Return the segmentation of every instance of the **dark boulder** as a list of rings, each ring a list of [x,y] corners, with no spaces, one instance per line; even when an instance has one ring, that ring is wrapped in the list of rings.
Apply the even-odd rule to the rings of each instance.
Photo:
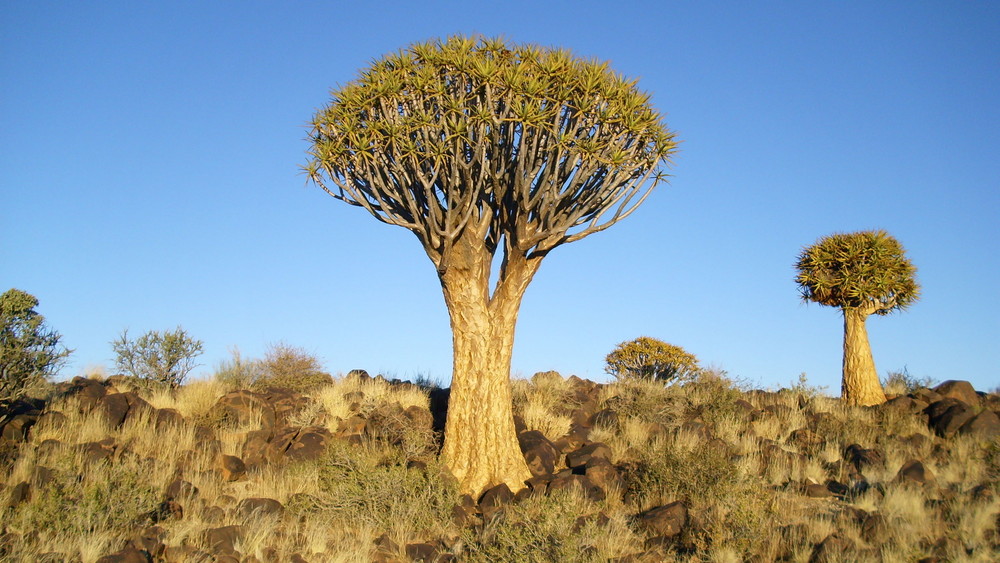
[[[559,452],[553,443],[538,430],[529,430],[518,434],[519,445],[529,469],[534,477],[551,474],[555,471],[555,465],[559,458]]]
[[[661,536],[672,538],[678,536],[688,523],[688,509],[680,500],[666,505],[653,508],[640,514],[638,518],[638,523],[652,533]]]

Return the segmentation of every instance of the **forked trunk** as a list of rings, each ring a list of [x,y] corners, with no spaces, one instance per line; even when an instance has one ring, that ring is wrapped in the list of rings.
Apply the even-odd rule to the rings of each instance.
[[[853,309],[844,309],[844,338],[843,361],[842,400],[851,405],[867,406],[881,404],[887,401],[875,367],[866,328],[866,319],[868,315],[864,312]]]
[[[507,484],[514,492],[524,487],[524,481],[531,476],[520,449],[514,424],[510,378],[511,357],[517,314],[523,292],[537,267],[507,269],[492,300],[489,294],[490,257],[473,242],[466,248],[456,248],[448,260],[448,268],[440,275],[453,333],[454,361],[442,459],[457,479],[462,492],[478,495],[491,486]]]

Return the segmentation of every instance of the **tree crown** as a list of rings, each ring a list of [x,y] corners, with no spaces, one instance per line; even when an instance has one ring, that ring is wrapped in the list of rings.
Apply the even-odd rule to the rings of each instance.
[[[620,379],[631,377],[655,379],[663,381],[680,380],[688,380],[702,373],[697,358],[680,347],[651,337],[642,336],[633,340],[620,343],[606,358],[606,372]]]
[[[814,244],[803,249],[796,264],[798,274],[796,278],[803,299],[826,305],[884,315],[896,310],[904,309],[919,299],[920,287],[916,280],[916,268],[905,255],[902,245],[884,230],[870,230],[851,233],[837,233],[823,238]]]
[[[611,71],[607,63],[577,59],[566,50],[507,44],[503,40],[458,36],[414,45],[376,61],[355,80],[332,92],[332,101],[315,115],[310,128],[311,158],[304,168],[311,179],[334,197],[364,208],[381,221],[413,230],[436,263],[447,250],[451,241],[469,227],[482,232],[491,252],[506,238],[507,251],[542,254],[559,244],[602,230],[630,213],[665,175],[663,168],[676,148],[674,137],[635,82]]]
[[[70,352],[60,344],[61,335],[47,326],[44,317],[35,310],[39,303],[36,297],[19,289],[13,288],[0,295],[0,402],[16,399],[30,387],[43,381],[58,370]]]

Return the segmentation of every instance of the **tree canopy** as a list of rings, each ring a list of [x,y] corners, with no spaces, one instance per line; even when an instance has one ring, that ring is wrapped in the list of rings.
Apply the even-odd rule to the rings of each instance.
[[[916,268],[906,256],[903,246],[884,230],[868,230],[852,233],[837,233],[823,238],[800,253],[796,266],[798,273],[796,280],[804,300],[846,309],[857,309],[872,314],[884,315],[894,311],[904,309],[919,299],[920,287],[916,280]]]
[[[577,59],[568,50],[506,44],[503,40],[459,36],[414,45],[376,61],[355,80],[334,91],[330,104],[315,115],[309,135],[313,150],[304,171],[334,198],[363,207],[381,221],[405,227],[415,233],[439,269],[453,239],[471,225],[485,228],[485,240],[491,255],[502,244],[506,253],[543,255],[556,246],[602,230],[630,213],[665,175],[662,168],[676,148],[674,137],[635,82],[611,71],[607,63]]]

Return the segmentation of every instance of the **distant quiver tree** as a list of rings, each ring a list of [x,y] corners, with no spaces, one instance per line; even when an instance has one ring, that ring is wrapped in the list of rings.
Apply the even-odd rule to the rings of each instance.
[[[823,238],[800,253],[796,267],[798,273],[796,280],[804,300],[840,308],[844,318],[844,333],[842,383],[842,399],[849,404],[866,406],[884,403],[886,398],[878,377],[871,351],[866,326],[866,318],[872,314],[883,315],[905,309],[919,298],[920,287],[916,280],[916,269],[906,256],[902,245],[884,230],[870,230],[851,233],[838,233]]]
[[[606,372],[620,379],[635,378],[654,379],[666,382],[678,380],[682,381],[691,379],[702,373],[697,358],[680,347],[654,338],[643,336],[630,341],[620,343],[606,358]]]
[[[356,79],[334,91],[330,103],[314,116],[309,134],[311,158],[304,168],[311,180],[336,199],[364,208],[379,221],[408,229],[417,237],[439,276],[453,331],[453,376],[442,458],[465,491],[475,493],[502,482],[517,490],[530,475],[519,449],[513,422],[509,374],[516,319],[524,292],[544,257],[556,247],[607,228],[632,213],[665,174],[665,167],[676,148],[674,137],[635,82],[610,71],[607,63],[576,59],[567,50],[507,44],[505,40],[458,36],[416,44],[377,60]],[[490,277],[495,255],[500,259],[498,277],[491,287]]]

